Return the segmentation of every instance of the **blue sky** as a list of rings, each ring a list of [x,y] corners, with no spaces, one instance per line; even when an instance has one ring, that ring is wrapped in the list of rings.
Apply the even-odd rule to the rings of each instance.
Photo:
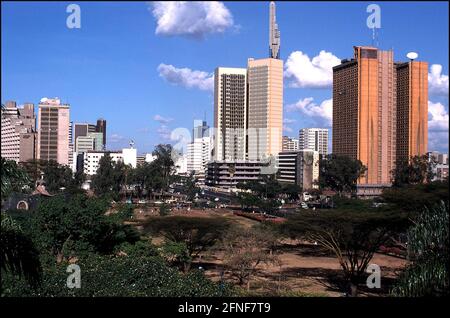
[[[177,127],[185,127],[190,130],[194,119],[205,117],[210,125],[213,121],[212,73],[217,66],[245,67],[248,57],[263,58],[268,56],[268,2],[228,2],[208,4],[188,4],[180,5],[139,2],[75,2],[81,7],[81,29],[68,29],[66,7],[72,2],[2,2],[1,89],[2,103],[9,100],[38,103],[42,97],[58,97],[71,104],[71,119],[75,122],[93,122],[101,116],[108,121],[108,148],[114,149],[122,148],[133,138],[140,153],[152,151],[155,144],[170,141],[170,132]],[[281,33],[281,56],[285,63],[284,115],[285,121],[285,135],[296,136],[299,128],[314,126],[328,127],[332,93],[329,79],[331,66],[340,59],[352,57],[354,45],[372,45],[372,32],[366,25],[368,3],[378,3],[381,8],[381,28],[377,34],[380,49],[393,49],[396,60],[406,60],[406,52],[414,51],[419,52],[419,59],[436,65],[430,72],[430,127],[429,150],[448,151],[448,61],[449,57],[448,32],[448,2],[277,2],[277,20]]]

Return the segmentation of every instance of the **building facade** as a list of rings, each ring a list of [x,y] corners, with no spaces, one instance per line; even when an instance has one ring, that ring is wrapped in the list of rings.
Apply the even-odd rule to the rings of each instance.
[[[244,68],[227,68],[219,67],[215,69],[214,102],[214,127],[216,127],[216,139],[214,158],[219,161],[226,160],[244,160],[246,156],[246,140],[247,106],[247,70]]]
[[[328,129],[324,128],[304,128],[299,130],[299,150],[309,150],[318,151],[320,155],[325,156],[329,153],[328,150]]]
[[[389,185],[391,181],[391,171],[395,168],[396,150],[396,76],[392,51],[382,51],[372,47],[355,46],[354,51],[354,60],[343,60],[341,64],[333,68],[333,153],[347,156],[354,159],[359,159],[367,168],[365,175],[359,179],[358,184],[363,185]]]
[[[36,158],[36,139],[37,135],[36,130],[36,119],[34,111],[34,105],[30,103],[26,103],[21,107],[17,107],[15,101],[7,101],[1,111],[1,157],[18,162],[23,162]]]
[[[208,163],[207,168],[205,183],[209,186],[225,188],[235,188],[238,183],[259,180],[263,170],[267,165],[267,163],[259,161],[234,161],[230,162],[222,161],[215,161]]]
[[[412,61],[405,63],[396,63],[397,81],[397,131],[396,135],[397,145],[397,149],[396,158],[399,163],[413,156],[419,156],[427,154],[428,138],[428,63],[419,61]]]
[[[277,180],[282,183],[286,183],[298,185],[304,190],[309,190],[318,188],[319,172],[319,152],[311,150],[303,150],[299,151],[280,152],[277,158],[277,167],[278,171],[277,176]]]
[[[107,123],[105,119],[101,118],[100,117],[97,121],[96,125],[96,129],[95,131],[102,134],[102,149],[100,150],[106,150],[106,143],[107,139],[106,134]],[[99,148],[98,146],[97,148]]]
[[[37,158],[44,160],[54,160],[63,165],[69,165],[69,137],[70,115],[70,106],[67,104],[62,104],[59,98],[42,98],[39,104],[38,125],[38,137]]]
[[[122,161],[125,165],[129,165],[135,169],[137,165],[137,149],[133,148],[125,148],[120,151],[101,151],[89,150],[81,154],[83,161],[82,169],[85,174],[89,176],[95,175],[99,167],[99,161],[107,152],[110,156],[112,161],[116,163]]]
[[[193,173],[197,177],[199,182],[203,183],[205,180],[205,176],[207,165],[212,159],[212,149],[213,145],[211,137],[203,137],[201,138],[196,138],[192,143],[188,144],[187,149],[187,173]]]
[[[299,139],[293,138],[287,136],[283,136],[282,139],[282,152],[293,151],[298,151],[299,149]]]
[[[269,58],[256,60],[252,59],[248,59],[248,126],[247,130],[248,138],[248,159],[252,161],[264,160],[271,156],[275,156],[282,151],[283,107],[283,61],[279,59]]]

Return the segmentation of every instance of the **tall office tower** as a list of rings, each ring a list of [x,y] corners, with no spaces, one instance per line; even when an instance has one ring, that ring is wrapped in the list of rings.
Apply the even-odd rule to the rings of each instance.
[[[192,140],[193,140],[197,138],[202,138],[208,136],[209,136],[209,126],[208,126],[206,121],[204,120],[194,120],[193,136]]]
[[[96,132],[101,132],[103,135],[103,143],[102,145],[104,151],[106,148],[106,128],[107,124],[105,119],[101,118],[97,120],[96,128]]]
[[[23,162],[35,158],[36,134],[36,119],[34,111],[34,105],[30,103],[26,103],[21,107],[17,107],[15,102],[11,101],[7,101],[1,111],[1,157],[18,162]]]
[[[96,125],[85,123],[74,123],[73,126],[73,142],[75,146],[75,151],[78,152],[78,150],[76,147],[77,142],[77,138],[81,136],[83,137],[87,137],[89,133],[95,133],[97,129]]]
[[[396,64],[397,78],[397,131],[396,135],[397,143],[397,160],[400,162],[407,160],[412,156],[421,155],[425,155],[427,151],[428,131],[428,62],[411,61],[409,62]]]
[[[272,58],[276,59],[280,59],[280,32],[278,28],[278,24],[276,22],[276,7],[274,1],[270,2],[269,26],[269,57]]]
[[[299,140],[297,139],[286,136],[283,136],[282,139],[282,150],[283,152],[292,151],[298,151],[299,149]]]
[[[67,104],[62,104],[59,98],[42,98],[39,104],[38,125],[38,137],[37,158],[44,160],[54,160],[63,165],[69,165],[69,134],[70,112],[70,106]]]
[[[282,150],[282,133],[283,111],[283,61],[278,59],[268,58],[259,60],[249,59],[248,63],[248,159],[252,161],[262,160],[271,156],[277,156]]]
[[[360,160],[367,168],[365,175],[359,179],[358,183],[363,185],[389,185],[391,181],[391,172],[394,168],[396,153],[396,129],[397,125],[396,114],[396,74],[394,66],[392,51],[381,51],[376,48],[356,46],[354,50],[354,60],[343,60],[340,65],[333,67],[333,153]]]
[[[328,129],[324,128],[304,128],[299,130],[299,150],[309,150],[318,151],[320,155],[324,156],[328,154]]]
[[[215,69],[214,104],[214,126],[217,130],[216,135],[215,152],[214,156],[215,160],[221,161],[228,160],[226,161],[244,160],[246,152],[247,95],[247,70],[244,68],[227,68],[219,67]]]

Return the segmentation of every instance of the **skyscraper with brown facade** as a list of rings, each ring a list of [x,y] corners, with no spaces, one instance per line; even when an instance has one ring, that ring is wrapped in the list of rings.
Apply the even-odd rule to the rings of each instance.
[[[350,60],[343,60],[340,65],[333,67],[333,153],[360,160],[367,168],[365,175],[359,179],[359,186],[366,185],[370,187],[390,185],[392,177],[392,171],[399,156],[407,156],[426,153],[427,143],[427,62],[394,63],[393,56],[393,51],[383,51],[373,47],[354,46],[354,58]]]
[[[359,184],[389,184],[391,180],[391,171],[394,167],[396,150],[396,76],[392,51],[382,51],[372,47],[355,46],[354,51],[354,58],[350,60],[343,60],[341,64],[333,68],[333,153],[359,159],[367,168],[366,174],[359,179]]]
[[[410,158],[411,156],[424,155],[427,153],[428,130],[428,63],[420,61],[411,61],[409,62],[396,64],[397,78],[397,159],[399,163]]]

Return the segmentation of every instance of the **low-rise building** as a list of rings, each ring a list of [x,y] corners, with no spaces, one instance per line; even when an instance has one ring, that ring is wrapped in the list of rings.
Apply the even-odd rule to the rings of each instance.
[[[246,183],[244,182],[259,180],[262,173],[264,173],[264,169],[268,167],[269,163],[262,161],[213,161],[207,164],[207,168],[205,182],[208,186],[227,188],[235,188],[238,183]]]
[[[317,184],[319,177],[319,151],[303,150],[301,151],[282,152],[278,154],[277,163],[277,170],[278,168],[277,178],[278,182],[294,184],[299,186],[304,190],[308,190],[318,188]]]

